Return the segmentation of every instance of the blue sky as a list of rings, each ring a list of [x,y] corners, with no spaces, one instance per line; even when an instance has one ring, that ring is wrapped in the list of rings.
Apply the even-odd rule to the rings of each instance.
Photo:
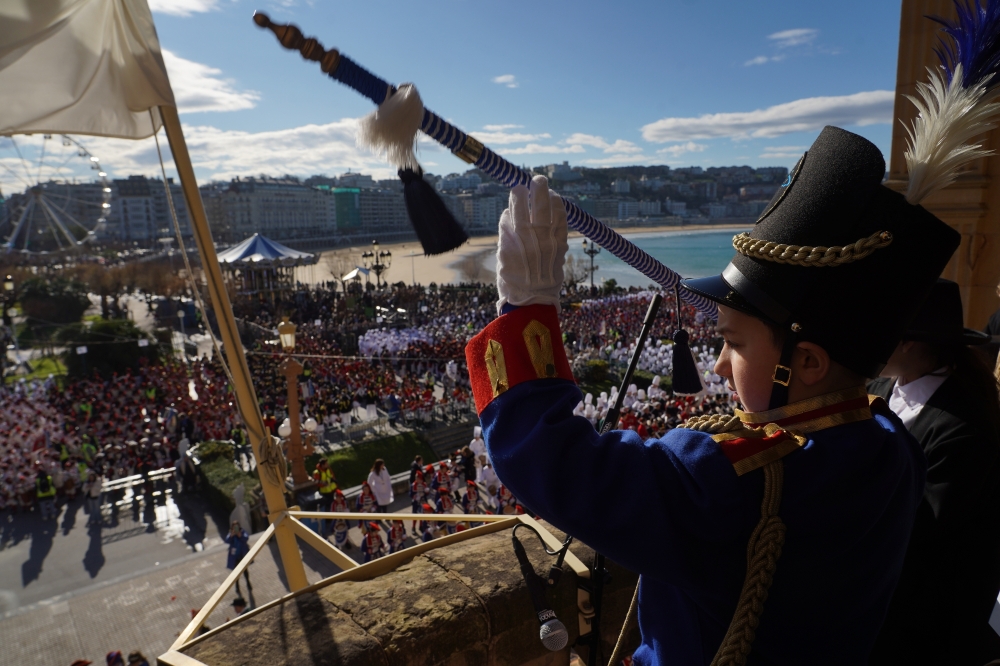
[[[870,138],[888,155],[899,28],[899,1],[785,2],[666,0],[655,2],[530,2],[341,0],[150,0],[199,180],[228,179],[236,175],[342,173],[350,168],[388,178],[394,170],[354,146],[355,119],[373,110],[368,100],[322,75],[317,65],[279,47],[273,36],[250,21],[255,8],[268,12],[275,21],[293,23],[391,82],[415,82],[426,105],[513,161],[531,166],[566,160],[575,165],[792,165],[825,123],[838,124]],[[84,139],[114,176],[157,171],[153,143]],[[419,156],[426,169],[441,174],[465,169],[465,164],[428,142],[421,142]]]

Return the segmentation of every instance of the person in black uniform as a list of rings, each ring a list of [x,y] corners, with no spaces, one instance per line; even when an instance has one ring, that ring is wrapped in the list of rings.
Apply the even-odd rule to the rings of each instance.
[[[995,367],[1000,349],[1000,308],[992,314],[984,330],[985,334],[990,336],[991,340],[988,345],[984,348],[989,356],[989,360]],[[1000,284],[998,284],[996,290],[997,296],[1000,297]]]
[[[989,335],[963,327],[962,305],[957,283],[939,279],[882,373],[882,377],[868,384],[870,393],[883,397],[924,450],[928,463],[926,487],[916,518],[899,583],[869,663],[875,666],[938,664],[978,666],[1000,655],[1000,639],[987,623],[1000,587],[1000,403],[996,379],[972,346],[989,342]]]

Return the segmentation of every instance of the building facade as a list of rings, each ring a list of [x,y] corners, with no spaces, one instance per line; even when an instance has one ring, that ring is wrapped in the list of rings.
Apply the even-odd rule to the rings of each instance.
[[[186,202],[181,186],[168,177],[166,189],[161,179],[152,179],[137,174],[127,178],[113,181],[110,214],[100,236],[103,240],[137,243],[141,246],[150,247],[160,238],[174,238],[176,234],[167,195],[168,190],[182,235],[190,238],[191,231]]]

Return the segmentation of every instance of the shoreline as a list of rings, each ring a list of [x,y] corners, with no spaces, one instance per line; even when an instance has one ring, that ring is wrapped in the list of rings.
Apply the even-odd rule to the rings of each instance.
[[[380,245],[380,251],[391,251],[392,258],[389,269],[383,274],[383,280],[391,283],[404,282],[408,284],[456,284],[460,282],[491,282],[496,279],[491,255],[495,254],[498,235],[472,237],[460,248],[440,255],[425,256],[418,240]],[[316,284],[334,279],[361,265],[361,253],[370,250],[370,245],[364,245],[318,251],[319,259],[315,265],[296,268],[296,279],[305,284]],[[692,224],[688,225],[669,225],[619,228],[614,230],[626,238],[668,234],[705,233],[746,230],[749,224],[733,225]],[[568,238],[572,241],[584,237],[578,232],[570,230]]]

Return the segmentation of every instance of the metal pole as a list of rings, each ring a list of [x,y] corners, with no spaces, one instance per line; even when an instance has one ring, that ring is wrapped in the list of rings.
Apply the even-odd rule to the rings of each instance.
[[[203,204],[197,184],[176,108],[162,105],[159,109],[185,197],[193,234],[198,247],[211,301],[214,307],[227,361],[235,382],[234,391],[238,409],[249,434],[256,462],[261,460],[261,445],[269,435],[265,427],[253,387],[245,355],[239,336],[228,295],[226,291]],[[283,523],[278,523],[274,531],[287,581],[292,591],[300,590],[308,585],[300,553],[294,532]],[[270,521],[275,524],[283,518],[287,509],[282,486],[271,482],[267,474],[260,473],[258,463],[258,471],[268,508]],[[284,469],[277,476],[284,478]]]

